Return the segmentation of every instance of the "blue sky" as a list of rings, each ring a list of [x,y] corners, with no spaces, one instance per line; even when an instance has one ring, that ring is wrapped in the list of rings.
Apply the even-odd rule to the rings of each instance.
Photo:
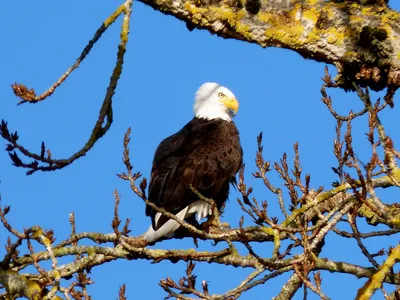
[[[335,122],[320,100],[320,90],[324,64],[304,59],[299,55],[287,50],[261,47],[234,40],[225,40],[207,32],[196,30],[189,32],[183,22],[162,14],[140,3],[135,3],[132,16],[131,31],[122,77],[114,97],[114,122],[111,129],[87,155],[61,171],[25,176],[25,171],[12,166],[6,151],[0,151],[0,189],[2,203],[13,206],[8,220],[19,230],[38,224],[46,229],[54,229],[58,241],[66,238],[70,232],[68,217],[72,210],[75,214],[78,231],[111,232],[114,201],[112,193],[117,187],[121,196],[120,214],[122,218],[131,218],[132,235],[139,235],[147,229],[150,219],[144,215],[144,205],[115,174],[125,170],[121,159],[123,134],[131,126],[131,161],[135,169],[148,177],[155,148],[162,139],[177,131],[192,118],[193,95],[199,86],[206,81],[215,81],[231,89],[241,103],[235,122],[240,132],[245,156],[247,183],[254,186],[258,200],[268,200],[270,215],[278,215],[276,198],[249,175],[255,168],[256,137],[260,130],[264,132],[265,159],[277,162],[285,151],[291,161],[293,157],[292,144],[298,140],[304,173],[311,173],[311,184],[316,189],[321,185],[329,188],[331,182],[336,179],[331,169],[336,163],[332,150]],[[17,100],[9,86],[15,82],[23,83],[40,93],[47,88],[73,63],[95,31],[121,2],[113,1],[46,1],[39,2],[21,1],[17,7],[9,1],[0,2],[0,33],[2,40],[0,51],[0,117],[8,120],[10,130],[18,130],[21,143],[35,151],[39,151],[41,141],[45,141],[54,158],[67,158],[85,143],[95,123],[115,61],[121,20],[112,26],[95,46],[90,55],[52,97],[39,104],[16,106]],[[147,261],[118,261],[92,269],[92,279],[96,282],[89,290],[94,299],[116,299],[119,285],[126,283],[128,299],[161,299],[166,295],[158,285],[159,280],[168,276],[178,281],[184,274],[186,263],[167,263],[151,264]],[[251,271],[197,263],[196,272],[199,281],[208,279],[211,293],[221,293],[238,285]],[[356,290],[366,281],[346,275],[332,275],[322,272],[324,292],[333,299],[354,298]],[[344,241],[331,236],[321,256],[367,265],[367,261],[356,247],[355,241]],[[288,276],[283,276],[245,294],[241,299],[268,299],[276,295]],[[354,95],[337,91],[331,92],[336,108],[344,113],[361,107],[360,102]],[[369,157],[365,135],[366,118],[354,123],[356,150],[361,160]],[[223,220],[236,227],[242,213],[236,201],[237,192],[232,192]],[[382,117],[389,134],[396,141],[400,142],[400,135],[395,126],[399,113],[397,108],[384,113]],[[190,240],[165,241],[156,247],[177,249],[194,247]],[[383,241],[374,238],[366,243],[373,253],[382,247],[395,244],[397,240],[393,237]],[[266,255],[270,254],[271,245],[257,245],[257,249]],[[7,233],[0,227],[0,243],[5,244]],[[277,184],[282,184],[275,173],[270,180]],[[400,9],[400,4],[393,0],[393,8]],[[392,200],[398,194],[385,192]],[[203,248],[211,250],[210,244],[204,243]],[[4,255],[4,248],[0,247],[0,255]],[[310,292],[310,299],[318,299]],[[6,144],[1,140],[0,149]]]

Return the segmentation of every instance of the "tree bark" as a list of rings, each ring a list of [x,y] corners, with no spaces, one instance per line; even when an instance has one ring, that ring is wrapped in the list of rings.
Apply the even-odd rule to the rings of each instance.
[[[387,87],[397,89],[400,85],[400,14],[387,6],[386,1],[316,0],[228,0],[224,1],[208,0],[139,0],[155,9],[185,21],[189,30],[197,29],[205,29],[224,38],[232,38],[258,44],[263,47],[280,47],[293,50],[306,58],[335,65],[338,71],[338,75],[335,79],[340,86],[346,89],[352,89],[352,81],[379,91]]]

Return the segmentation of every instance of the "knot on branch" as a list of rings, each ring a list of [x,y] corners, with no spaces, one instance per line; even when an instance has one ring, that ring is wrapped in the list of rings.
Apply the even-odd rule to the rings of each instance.
[[[359,45],[366,48],[372,46],[378,42],[381,42],[388,38],[388,34],[386,30],[384,30],[386,29],[369,26],[364,26],[361,31],[360,33],[359,40]]]
[[[247,0],[245,3],[245,7],[247,11],[251,14],[256,14],[260,11],[261,5],[261,1],[259,0]]]

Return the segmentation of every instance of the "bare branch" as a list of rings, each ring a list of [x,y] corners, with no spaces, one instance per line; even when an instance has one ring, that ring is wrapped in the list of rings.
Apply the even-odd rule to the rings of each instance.
[[[84,146],[78,151],[67,159],[52,159],[49,155],[46,159],[43,149],[44,145],[42,142],[41,155],[28,150],[17,142],[18,134],[10,135],[7,127],[7,123],[3,121],[0,128],[0,135],[10,143],[6,149],[9,153],[14,165],[20,167],[28,169],[27,175],[30,175],[37,171],[52,171],[61,169],[71,164],[80,157],[85,156],[96,143],[109,129],[113,121],[112,99],[122,72],[123,61],[129,34],[129,28],[132,0],[126,0],[126,2],[119,7],[102,26],[96,33],[94,38],[85,48],[76,64],[63,75],[57,83],[41,96],[37,97],[33,91],[23,92],[27,90],[24,86],[14,85],[14,92],[23,99],[23,102],[28,101],[36,102],[44,99],[53,93],[56,87],[62,83],[66,78],[79,64],[84,58],[90,50],[94,43],[100,36],[115,20],[120,14],[124,13],[124,17],[121,30],[121,36],[117,54],[117,59],[103,103],[100,109],[99,116],[88,140]],[[28,158],[35,159],[30,163],[25,163],[17,156],[16,149]]]

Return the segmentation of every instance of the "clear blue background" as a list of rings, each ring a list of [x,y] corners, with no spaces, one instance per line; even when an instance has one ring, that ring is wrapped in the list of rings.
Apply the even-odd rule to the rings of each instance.
[[[117,188],[122,198],[120,208],[121,219],[131,218],[132,235],[141,235],[149,225],[149,219],[144,215],[144,203],[130,191],[129,186],[114,174],[125,170],[121,160],[123,135],[128,127],[132,127],[131,144],[131,159],[135,171],[140,171],[148,178],[155,148],[162,139],[178,130],[192,118],[193,94],[204,81],[215,81],[230,88],[236,95],[241,105],[235,121],[240,132],[245,156],[247,183],[254,186],[258,200],[268,200],[270,214],[282,220],[275,197],[249,174],[255,170],[256,135],[264,131],[265,158],[277,162],[286,151],[291,163],[293,157],[292,144],[298,140],[304,172],[311,174],[311,186],[316,189],[321,185],[328,188],[336,178],[330,168],[337,165],[332,151],[335,121],[320,100],[324,64],[304,59],[294,52],[281,49],[267,48],[234,40],[226,40],[204,31],[188,31],[184,23],[136,2],[133,9],[130,38],[123,71],[114,99],[114,122],[112,128],[87,155],[61,171],[44,173],[38,172],[31,176],[25,176],[25,170],[13,167],[6,151],[0,151],[0,190],[3,205],[12,205],[9,222],[20,230],[37,224],[46,229],[54,229],[58,242],[70,234],[69,213],[74,211],[78,231],[111,232],[114,202],[112,191]],[[122,1],[31,1],[1,1],[0,6],[0,101],[0,117],[8,120],[10,131],[19,130],[21,143],[33,151],[40,152],[40,142],[44,140],[55,158],[65,158],[80,149],[87,139],[97,118],[115,61],[121,20],[117,21],[103,36],[83,63],[51,97],[39,104],[16,106],[17,100],[9,86],[15,82],[23,83],[40,93],[49,87],[76,59],[97,28]],[[91,277],[96,284],[88,288],[94,299],[116,299],[120,285],[126,282],[128,299],[162,299],[166,294],[158,285],[159,280],[169,276],[177,281],[184,275],[186,263],[166,263],[152,264],[148,261],[116,261],[92,269]],[[252,271],[217,265],[197,264],[195,271],[200,281],[206,279],[211,293],[221,293],[236,286]],[[323,271],[323,291],[333,299],[351,299],[366,280],[347,275],[332,275]],[[354,240],[342,240],[331,233],[321,256],[368,266]],[[277,294],[289,276],[284,275],[244,294],[241,299],[269,299]],[[367,121],[365,117],[355,122],[355,148],[361,160],[368,160],[370,153],[365,136]],[[337,91],[331,92],[335,106],[342,113],[361,108],[360,101],[352,94]],[[399,114],[397,107],[382,114],[384,124],[396,144],[400,142],[397,122]],[[237,192],[233,191],[223,219],[236,227],[242,213],[236,201]],[[397,243],[398,236],[385,239],[371,239],[366,242],[372,252]],[[191,240],[173,240],[157,244],[159,248],[181,249],[194,247]],[[385,202],[398,201],[398,191],[385,192]],[[271,244],[255,246],[265,256],[271,255]],[[0,227],[0,243],[5,244],[8,233]],[[279,186],[283,184],[274,172],[270,179]],[[201,243],[201,249],[213,249],[209,243]],[[393,8],[400,9],[399,1],[392,1]],[[383,294],[377,294],[374,299],[381,299]],[[4,256],[4,248],[0,247],[0,255]],[[318,299],[309,291],[310,299]],[[300,291],[295,299],[303,298]],[[5,143],[1,140],[0,147],[4,149]],[[372,230],[364,225],[363,230]]]

